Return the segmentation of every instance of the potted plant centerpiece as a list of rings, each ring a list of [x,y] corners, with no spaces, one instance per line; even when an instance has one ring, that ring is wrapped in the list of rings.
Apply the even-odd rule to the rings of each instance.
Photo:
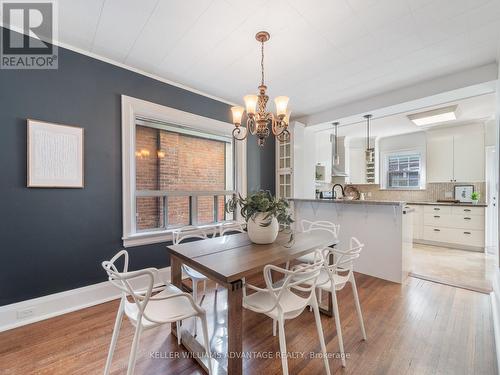
[[[477,192],[472,192],[471,196],[472,204],[478,204],[480,196],[481,195]]]
[[[273,197],[269,191],[259,191],[244,198],[240,195],[233,195],[232,199],[227,202],[226,207],[227,213],[234,213],[239,205],[242,218],[246,219],[248,235],[251,241],[257,244],[269,244],[276,240],[279,231],[289,227],[293,220],[290,213],[290,206],[288,201],[284,199]]]

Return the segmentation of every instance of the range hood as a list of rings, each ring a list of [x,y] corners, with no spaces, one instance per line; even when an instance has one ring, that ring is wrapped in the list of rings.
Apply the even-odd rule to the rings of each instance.
[[[331,161],[332,165],[331,172],[331,177],[348,177],[348,175],[345,171],[345,146],[343,141],[342,143],[342,147],[339,147],[338,137],[337,132],[336,126],[339,123],[334,123],[335,128],[334,133],[330,136],[331,144]]]

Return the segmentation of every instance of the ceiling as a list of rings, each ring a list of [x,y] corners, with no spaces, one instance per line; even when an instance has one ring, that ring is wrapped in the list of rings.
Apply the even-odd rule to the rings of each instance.
[[[263,29],[271,32],[271,39],[266,45],[266,79],[270,96],[285,95],[291,97],[290,106],[296,116],[310,114],[338,105],[497,60],[500,36],[500,0],[241,0],[59,0],[58,5],[60,42],[233,102],[242,103],[242,96],[257,91],[260,75],[260,47],[254,38],[255,33]]]
[[[431,128],[430,126],[426,128],[417,126],[408,119],[407,115],[449,106],[454,105],[458,105],[457,116],[457,120],[452,121],[432,126],[432,128],[453,126],[481,122],[494,118],[496,110],[496,94],[491,94],[483,95],[433,106],[427,107],[421,109],[392,115],[381,118],[375,118],[371,121],[370,134],[375,137],[384,137],[420,131]],[[338,132],[339,136],[359,137],[366,137],[366,121],[355,122],[357,123],[346,124],[338,128]],[[321,132],[332,133],[331,129],[321,131]]]

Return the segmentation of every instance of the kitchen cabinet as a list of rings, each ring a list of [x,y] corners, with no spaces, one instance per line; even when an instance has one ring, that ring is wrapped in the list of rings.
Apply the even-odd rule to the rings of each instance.
[[[450,182],[454,180],[453,171],[453,136],[437,134],[439,135],[433,135],[429,134],[427,140],[427,182],[433,183],[434,182]]]
[[[484,127],[481,125],[470,125],[460,127],[427,132],[427,182],[433,183],[446,182],[480,182],[485,180],[484,165],[485,152],[484,145]]]
[[[411,208],[415,209],[413,224],[413,242],[420,243],[465,249],[467,250],[484,251],[485,241],[485,211],[484,207],[462,206],[430,205],[411,205]]]

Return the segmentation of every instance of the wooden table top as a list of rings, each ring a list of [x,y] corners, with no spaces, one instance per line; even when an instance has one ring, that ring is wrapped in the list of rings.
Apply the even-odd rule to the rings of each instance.
[[[265,265],[270,264],[278,265],[306,254],[316,249],[337,244],[339,240],[334,240],[330,233],[317,231],[309,233],[294,233],[295,241],[287,245],[289,234],[280,233],[277,240],[272,244],[260,245],[252,243],[246,233],[242,233],[167,246],[168,252],[182,260],[182,262],[204,274],[216,281],[228,284],[262,271]]]

